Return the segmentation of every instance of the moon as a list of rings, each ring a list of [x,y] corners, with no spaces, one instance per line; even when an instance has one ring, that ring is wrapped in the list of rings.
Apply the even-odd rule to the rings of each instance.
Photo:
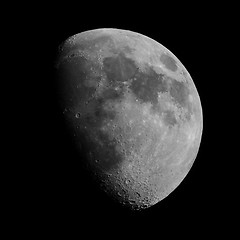
[[[93,175],[97,184],[114,199],[123,205],[135,210],[144,209],[152,206],[165,198],[176,189],[189,172],[197,156],[201,140],[203,126],[202,109],[200,99],[195,85],[189,73],[177,57],[168,49],[156,41],[139,33],[126,30],[104,28],[83,32],[70,37],[59,46],[59,54],[55,64],[58,82],[59,100],[63,115],[79,152],[79,158],[87,167],[89,174]]]

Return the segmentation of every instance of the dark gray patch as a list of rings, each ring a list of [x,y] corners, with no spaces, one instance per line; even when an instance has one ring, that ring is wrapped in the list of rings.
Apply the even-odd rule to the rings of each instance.
[[[170,87],[170,95],[173,97],[174,101],[182,107],[186,107],[187,103],[187,100],[189,95],[189,91],[188,89],[185,85],[185,83],[174,80],[173,80]]]
[[[133,60],[129,59],[125,57],[124,53],[120,52],[117,56],[111,57],[106,57],[103,61],[103,66],[104,64],[103,70],[105,73],[110,84],[114,85],[118,85],[128,80],[133,77],[137,70],[136,66]]]
[[[166,92],[167,90],[167,85],[163,74],[158,74],[151,68],[150,67],[148,73],[138,71],[135,75],[135,78],[130,87],[130,88],[137,98],[139,100],[142,102],[150,102],[152,105],[154,109],[156,109],[158,104],[158,93],[161,92]]]
[[[166,54],[161,54],[160,59],[160,60],[164,65],[165,67],[173,72],[175,72],[177,69],[176,61],[170,56]]]
[[[148,67],[147,71],[143,72],[138,69],[133,59],[126,58],[123,52],[114,57],[108,57],[104,59],[103,63],[104,67],[104,71],[111,86],[113,87],[117,86],[121,88],[123,82],[129,82],[129,89],[132,91],[136,98],[142,102],[149,102],[153,104],[153,109],[157,109],[158,101],[158,93],[167,91],[167,85],[163,74],[159,74],[155,72],[153,68]]]
[[[116,145],[118,144],[114,139],[110,139],[108,135],[109,134],[104,133],[101,131],[96,129],[95,134],[94,132],[95,137],[91,138],[89,142],[88,141],[89,147],[92,151],[92,155],[90,161],[93,161],[96,166],[105,171],[108,171],[119,167],[119,165],[123,160],[124,157],[118,152],[116,150]]]

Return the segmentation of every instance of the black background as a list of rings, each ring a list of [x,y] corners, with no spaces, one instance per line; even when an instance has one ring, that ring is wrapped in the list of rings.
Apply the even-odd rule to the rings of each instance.
[[[26,94],[23,98],[24,107],[21,111],[21,116],[24,116],[23,124],[20,128],[21,134],[19,138],[23,160],[15,165],[21,169],[20,176],[15,184],[16,192],[15,204],[18,222],[26,218],[26,225],[39,232],[52,231],[50,232],[73,231],[88,232],[89,236],[95,235],[95,231],[110,234],[131,231],[139,234],[140,230],[144,229],[150,232],[159,231],[164,234],[168,231],[172,232],[171,226],[181,226],[183,231],[188,232],[189,228],[206,229],[216,229],[213,225],[221,221],[226,211],[223,201],[224,195],[221,191],[225,188],[225,183],[218,168],[220,157],[215,134],[219,132],[219,124],[215,118],[219,113],[220,109],[217,105],[216,95],[216,76],[212,69],[219,67],[218,59],[213,57],[219,50],[219,44],[218,40],[221,23],[211,14],[205,11],[195,15],[197,7],[193,7],[192,11],[182,14],[155,12],[127,8],[120,11],[117,6],[110,10],[106,8],[98,11],[98,6],[70,6],[66,5],[65,11],[59,11],[57,6],[53,7],[40,8],[36,6],[28,13],[27,17],[22,16],[22,25],[27,31],[20,30],[17,39],[25,44],[23,65],[27,68]],[[57,101],[56,89],[57,81],[54,74],[54,65],[59,44],[72,35],[88,30],[107,27],[129,30],[143,34],[159,42],[175,54],[186,68],[194,81],[201,100],[204,122],[202,140],[197,157],[189,173],[180,185],[166,198],[157,204],[145,210],[137,212],[131,211],[120,206],[103,193],[94,183],[83,168],[66,129]],[[72,10],[79,8],[79,12]]]

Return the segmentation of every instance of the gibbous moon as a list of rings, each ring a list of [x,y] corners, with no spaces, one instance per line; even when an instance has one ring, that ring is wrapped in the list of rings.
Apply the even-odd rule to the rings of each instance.
[[[131,31],[107,28],[87,31],[75,35],[67,39],[60,47],[59,57],[56,62],[58,84],[61,94],[60,100],[63,113],[80,154],[84,154],[84,159],[79,156],[79,161],[84,161],[90,173],[94,173],[98,185],[120,203],[133,209],[140,209],[147,208],[157,203],[169,195],[178,186],[188,173],[197,155],[200,143],[203,126],[202,111],[199,95],[190,75],[178,58],[169,50],[159,43],[149,37]]]

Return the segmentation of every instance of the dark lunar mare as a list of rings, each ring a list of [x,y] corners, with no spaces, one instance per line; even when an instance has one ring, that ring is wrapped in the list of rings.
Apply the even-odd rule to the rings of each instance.
[[[173,58],[166,54],[162,54],[160,57],[160,60],[164,65],[167,69],[173,72],[175,72],[176,71],[178,67],[177,68],[176,62]]]
[[[187,98],[189,94],[189,90],[183,82],[180,82],[173,79],[171,82],[170,90],[170,94],[173,98],[176,103],[180,106],[182,107],[186,107],[188,103],[188,98]]]
[[[156,73],[152,67],[148,66],[146,72],[141,71],[135,64],[134,60],[127,58],[124,54],[120,53],[119,55],[113,57],[109,57],[105,58],[103,62],[104,66],[103,70],[106,74],[108,80],[112,86],[118,86],[125,82],[129,82],[129,88],[138,100],[143,103],[149,102],[152,103],[154,109],[157,109],[158,99],[158,92],[167,92],[167,85],[163,78],[164,75]]]
[[[148,64],[146,68],[146,71],[142,71],[138,68],[133,60],[128,58],[122,53],[121,53],[116,56],[112,57],[108,57],[104,59],[103,64],[104,65],[103,70],[106,74],[107,78],[110,83],[112,87],[119,86],[124,82],[129,82],[129,88],[138,100],[142,103],[152,103],[152,110],[160,114],[162,113],[158,103],[158,94],[168,92],[173,99],[175,103],[179,106],[183,108],[189,107],[187,98],[189,94],[188,88],[184,82],[180,82],[162,73],[158,73]],[[169,110],[166,114],[166,119],[168,123],[172,125],[175,121],[174,122],[174,117]]]

